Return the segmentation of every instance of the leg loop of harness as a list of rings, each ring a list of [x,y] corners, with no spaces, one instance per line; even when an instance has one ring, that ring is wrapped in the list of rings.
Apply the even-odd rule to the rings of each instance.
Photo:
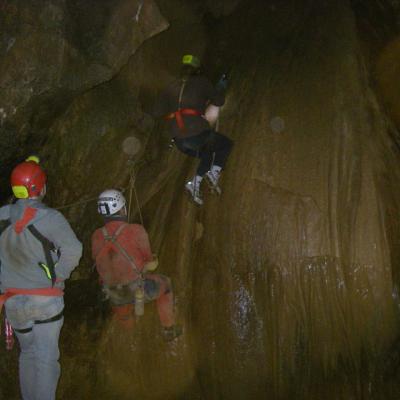
[[[60,313],[50,318],[44,320],[40,320],[34,321],[34,324],[42,324],[54,322],[60,320],[63,316],[63,311],[60,312]],[[30,333],[28,332],[32,331],[33,327],[29,327],[31,328],[19,329],[15,329],[14,327],[14,331],[18,333]]]
[[[15,329],[14,327],[14,331],[18,333],[21,333],[22,334],[31,332],[33,328],[31,326],[30,328],[22,329]]]

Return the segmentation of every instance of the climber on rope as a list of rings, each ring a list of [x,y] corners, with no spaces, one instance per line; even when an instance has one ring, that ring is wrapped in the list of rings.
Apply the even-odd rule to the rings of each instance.
[[[0,207],[0,286],[2,294],[0,298],[0,311],[4,303],[7,317],[18,339],[21,352],[19,359],[19,374],[22,399],[54,400],[60,372],[58,343],[61,328],[63,324],[63,310],[64,306],[63,295],[64,283],[78,263],[82,253],[82,247],[67,221],[60,212],[46,206],[41,202],[46,193],[46,174],[36,161],[31,160],[18,164],[11,173],[11,183],[14,196],[18,199],[16,203]]]
[[[165,340],[170,342],[182,334],[182,328],[175,324],[174,301],[170,279],[165,275],[150,273],[158,267],[158,260],[152,254],[147,233],[142,225],[127,223],[126,201],[121,191],[110,189],[101,193],[98,199],[98,213],[104,217],[104,226],[96,230],[92,236],[92,255],[103,286],[103,290],[110,301],[112,306],[113,319],[126,329],[131,329],[134,324],[134,315],[141,316],[144,312],[144,303],[156,300],[160,321],[163,328],[162,333]]]
[[[215,115],[210,118],[209,116],[213,111],[218,113],[219,107],[223,105],[225,100],[224,94],[227,84],[226,76],[222,77],[215,88],[208,79],[202,74],[200,60],[192,55],[184,55],[182,61],[181,76],[166,88],[162,93],[155,107],[154,113],[155,117],[163,117],[168,121],[170,133],[177,148],[182,152],[190,156],[199,158],[200,162],[194,177],[185,184],[185,188],[197,205],[202,205],[203,201],[200,188],[204,176],[214,193],[220,194],[221,190],[218,184],[221,172],[231,151],[233,141],[212,128],[210,124],[212,118],[217,119]]]

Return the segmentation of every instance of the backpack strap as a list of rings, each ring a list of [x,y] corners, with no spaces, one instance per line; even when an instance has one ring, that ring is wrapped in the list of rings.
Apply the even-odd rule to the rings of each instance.
[[[37,212],[37,209],[30,207],[26,207],[24,210],[22,217],[18,220],[16,222],[14,225],[14,229],[17,234],[20,234],[23,230],[35,216]]]
[[[122,223],[114,233],[113,235],[109,235],[107,228],[104,226],[101,228],[103,235],[106,241],[108,241],[114,243],[117,239],[120,234],[125,228],[128,224],[124,223]]]
[[[109,234],[106,227],[104,225],[101,229],[105,240],[108,242],[112,243],[119,251],[128,261],[133,269],[135,273],[137,273],[142,281],[143,279],[143,275],[142,273],[136,265],[134,260],[132,256],[126,251],[118,241],[118,237],[123,230],[129,225],[125,223],[119,227],[113,235],[109,235]]]
[[[36,239],[41,242],[43,249],[46,261],[46,265],[39,263],[39,266],[45,270],[46,274],[52,282],[53,287],[56,281],[55,264],[52,257],[51,252],[57,250],[53,242],[52,242],[39,232],[36,227],[31,223],[27,228]]]

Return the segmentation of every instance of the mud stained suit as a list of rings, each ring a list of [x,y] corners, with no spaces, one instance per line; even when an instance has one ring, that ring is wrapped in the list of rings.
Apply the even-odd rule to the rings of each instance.
[[[148,236],[144,228],[138,224],[129,224],[122,218],[113,218],[92,234],[92,256],[96,263],[96,267],[104,287],[110,298],[114,318],[122,325],[128,328],[133,326],[134,294],[140,280],[139,275],[114,243],[106,240],[104,233],[104,227],[108,235],[113,236],[118,243],[133,259],[137,269],[141,272],[146,264],[153,260]],[[163,275],[144,273],[144,299],[148,302],[156,299],[160,322],[163,327],[171,327],[174,323],[173,296],[169,278]]]
[[[229,138],[219,133],[212,130],[208,122],[204,117],[205,110],[210,103],[216,106],[222,106],[225,100],[223,92],[215,89],[209,79],[201,75],[194,75],[185,78],[185,82],[181,79],[174,80],[161,94],[155,106],[153,113],[155,117],[164,117],[167,121],[171,136],[174,140],[177,147],[180,151],[190,156],[200,158],[200,163],[197,170],[197,175],[202,176],[210,169],[212,162],[223,168],[231,150],[232,142]],[[215,158],[213,159],[213,153],[215,153]]]
[[[48,207],[36,199],[19,199],[15,204],[0,207],[0,219],[4,229],[0,237],[0,287],[3,294],[2,299],[5,303],[7,317],[14,329],[20,345],[19,374],[22,396],[23,400],[54,400],[60,372],[58,340],[63,321],[62,312],[64,307],[63,296],[64,282],[78,263],[82,253],[82,247],[68,223],[61,213]],[[54,276],[49,273],[43,243],[30,231],[32,226],[55,247],[50,255],[55,263]]]

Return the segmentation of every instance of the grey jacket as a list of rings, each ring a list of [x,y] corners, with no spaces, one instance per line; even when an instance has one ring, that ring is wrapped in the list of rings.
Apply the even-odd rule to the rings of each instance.
[[[3,292],[7,288],[23,288],[27,289],[52,287],[52,283],[38,263],[46,263],[43,247],[40,241],[26,228],[19,234],[15,233],[14,225],[23,215],[26,207],[31,207],[37,209],[37,213],[28,224],[32,224],[40,233],[53,243],[58,251],[59,257],[54,251],[53,260],[57,261],[56,270],[56,279],[62,281],[68,278],[73,270],[78,264],[82,254],[82,245],[75,235],[67,221],[61,213],[48,207],[38,200],[30,199],[20,199],[14,204],[5,206],[0,208],[0,221],[10,219],[11,225],[0,235],[0,288]],[[63,287],[63,283],[58,283],[57,287]]]

